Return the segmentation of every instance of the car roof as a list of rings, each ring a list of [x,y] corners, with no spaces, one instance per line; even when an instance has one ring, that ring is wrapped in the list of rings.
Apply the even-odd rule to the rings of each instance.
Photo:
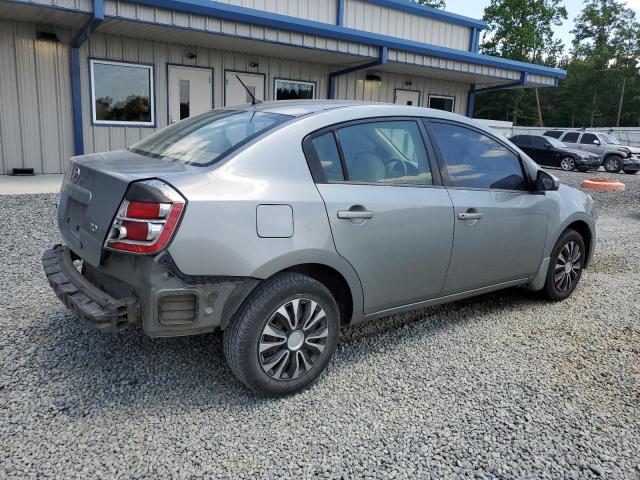
[[[255,105],[249,104],[231,107],[225,107],[224,110],[247,111],[254,111],[277,114],[288,115],[294,117],[300,117],[330,110],[352,108],[354,109],[365,110],[369,107],[374,107],[377,109],[384,107],[386,113],[383,115],[388,115],[396,110],[398,116],[408,115],[409,111],[413,116],[428,116],[433,118],[448,119],[460,119],[461,116],[449,112],[421,107],[400,105],[378,102],[355,101],[341,100],[286,100],[284,101],[275,101],[261,102]],[[467,123],[478,123],[467,117],[461,117],[467,120]]]

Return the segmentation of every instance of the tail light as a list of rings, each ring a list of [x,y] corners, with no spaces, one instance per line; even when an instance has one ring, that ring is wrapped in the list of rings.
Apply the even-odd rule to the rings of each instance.
[[[156,253],[164,249],[172,237],[185,209],[185,199],[174,189],[160,180],[150,180],[131,184],[119,208],[111,227],[105,243],[105,248],[113,250],[145,254]]]

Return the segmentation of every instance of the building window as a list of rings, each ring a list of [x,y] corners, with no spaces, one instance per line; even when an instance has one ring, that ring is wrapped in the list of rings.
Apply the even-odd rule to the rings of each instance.
[[[96,60],[90,60],[92,115],[93,123],[99,125],[146,126],[155,126],[153,75],[153,66],[137,64]]]
[[[454,97],[434,95],[429,95],[429,108],[451,112],[454,112],[455,104],[455,99]]]
[[[313,82],[300,81],[281,79],[275,79],[275,91],[274,98],[277,100],[290,100],[311,99],[315,99],[315,92],[316,84]]]

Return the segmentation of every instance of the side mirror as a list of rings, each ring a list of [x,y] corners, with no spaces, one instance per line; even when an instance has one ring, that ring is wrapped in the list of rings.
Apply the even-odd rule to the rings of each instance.
[[[546,150],[550,150],[552,148],[550,144],[546,143],[548,144],[545,144],[545,148]]]
[[[536,187],[538,191],[557,191],[560,186],[560,180],[556,177],[540,169],[537,174]]]
[[[601,142],[600,141],[596,139],[596,140],[593,141],[593,144],[596,145],[601,145]]]

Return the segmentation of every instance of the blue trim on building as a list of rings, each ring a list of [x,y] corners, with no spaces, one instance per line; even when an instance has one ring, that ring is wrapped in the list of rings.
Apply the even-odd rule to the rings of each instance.
[[[474,112],[475,100],[475,95],[481,93],[510,89],[528,85],[528,72],[522,72],[520,80],[518,81],[506,84],[485,87],[478,89],[476,89],[474,84],[468,93],[467,112],[467,117],[473,117]]]
[[[471,30],[470,37],[470,42],[469,51],[472,53],[477,53],[479,52],[480,40],[480,30],[476,28],[475,28]]]
[[[80,74],[80,48],[97,29],[104,19],[104,0],[93,0],[93,10],[92,17],[87,21],[83,27],[73,38],[70,43],[71,90],[72,100],[73,129],[74,143],[74,155],[84,155],[83,125],[82,104],[82,96]]]
[[[340,26],[344,26],[345,4],[346,0],[337,0],[336,22],[336,25]]]
[[[532,64],[483,55],[471,52],[436,46],[374,33],[293,17],[224,4],[210,0],[132,0],[136,3],[154,7],[213,17],[272,28],[319,36],[369,45],[384,46],[388,48],[447,59],[501,68],[511,69],[560,78],[566,78],[566,71]]]
[[[473,119],[475,107],[475,85],[472,85],[468,93],[467,100],[466,116]]]
[[[329,77],[328,94],[327,99],[335,99],[336,81],[337,77],[379,66],[387,63],[388,59],[388,51],[387,47],[380,47],[379,57],[377,60],[330,73]]]
[[[461,15],[456,14],[442,10],[420,5],[410,0],[364,0],[365,2],[407,12],[413,14],[432,18],[456,24],[474,28],[485,29],[487,26],[486,22]]]

